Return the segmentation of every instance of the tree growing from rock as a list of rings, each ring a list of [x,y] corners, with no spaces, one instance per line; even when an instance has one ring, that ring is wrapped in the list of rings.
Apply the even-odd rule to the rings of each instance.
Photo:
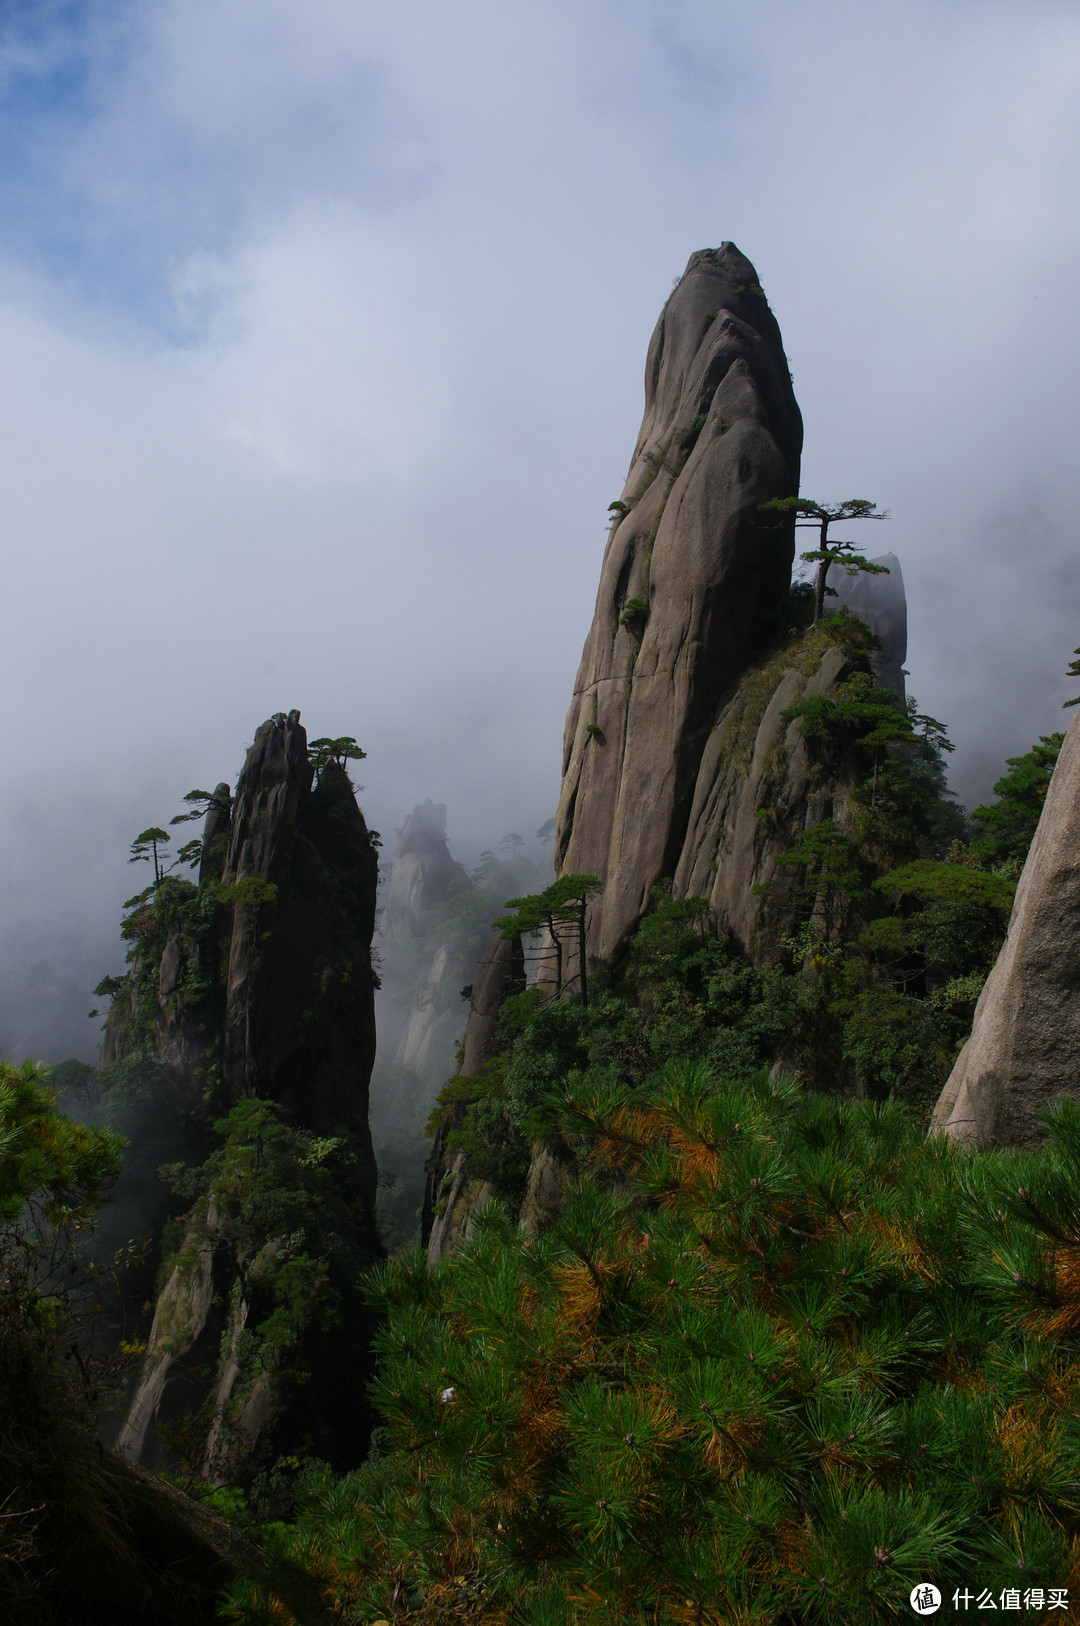
[[[1072,652],[1077,658],[1070,662],[1067,668],[1067,675],[1073,677],[1080,677],[1080,646]],[[1080,703],[1080,695],[1063,703],[1063,708],[1067,709]]]
[[[171,840],[168,832],[159,827],[149,827],[136,837],[131,845],[129,862],[133,863],[141,861],[152,862],[154,873],[154,886],[159,885],[166,872],[164,861],[164,848]]]
[[[308,745],[308,755],[317,780],[326,766],[331,763],[346,771],[347,762],[366,759],[367,753],[359,747],[354,737],[344,736],[335,738],[323,737],[310,741]]]
[[[887,511],[879,511],[876,504],[866,499],[850,499],[830,506],[806,498],[777,498],[760,505],[761,511],[783,517],[795,513],[795,528],[812,528],[818,531],[818,547],[799,555],[803,560],[817,565],[815,580],[815,624],[823,617],[825,597],[836,593],[827,586],[828,571],[834,564],[852,576],[860,573],[889,574],[888,567],[874,563],[860,553],[855,552],[855,542],[829,538],[830,526],[840,521],[871,519],[882,520],[888,517]]]
[[[595,875],[572,874],[561,877],[542,892],[508,900],[506,908],[516,910],[515,914],[501,917],[493,923],[507,940],[511,940],[523,933],[547,932],[555,962],[556,998],[563,990],[564,941],[563,930],[569,927],[577,947],[579,968],[578,983],[583,1007],[588,1007],[586,939],[586,919],[589,902],[602,890],[603,883]]]

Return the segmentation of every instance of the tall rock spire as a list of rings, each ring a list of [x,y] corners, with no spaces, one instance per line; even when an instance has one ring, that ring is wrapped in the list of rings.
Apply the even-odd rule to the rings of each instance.
[[[204,1477],[220,1483],[253,1472],[264,1450],[314,1449],[327,1459],[357,1460],[372,1424],[364,1390],[373,1320],[357,1286],[361,1270],[383,1254],[375,1224],[376,1170],[368,1122],[368,1088],[375,1052],[374,975],[370,952],[376,909],[378,854],[344,767],[328,761],[315,777],[299,712],[273,716],[258,729],[235,788],[219,783],[207,810],[199,888],[167,876],[145,907],[137,954],[110,1013],[102,1061],[124,1060],[149,1093],[167,1083],[187,1108],[192,1140],[212,1157],[188,1175],[190,1210],[166,1258],[146,1352],[116,1444],[131,1460],[171,1461],[170,1426],[185,1433],[187,1453]]]
[[[596,873],[606,882],[590,925],[590,952],[606,958],[645,910],[653,884],[676,871],[684,843],[703,751],[718,711],[783,610],[794,550],[792,525],[761,514],[761,503],[797,494],[802,428],[779,332],[752,265],[731,243],[693,254],[654,331],[646,365],[646,409],[628,477],[613,517],[596,604],[566,724],[555,865],[560,873]]]

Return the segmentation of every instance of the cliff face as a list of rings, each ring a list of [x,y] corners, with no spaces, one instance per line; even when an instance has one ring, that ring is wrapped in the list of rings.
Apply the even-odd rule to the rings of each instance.
[[[647,354],[645,415],[605,553],[596,605],[566,723],[562,790],[557,821],[556,869],[561,873],[596,873],[606,886],[590,917],[590,952],[607,959],[647,907],[651,886],[678,871],[709,735],[750,659],[782,621],[794,548],[792,525],[762,515],[760,504],[797,493],[802,429],[778,329],[751,264],[732,244],[694,254],[660,317]]]
[[[933,1113],[931,1133],[944,1133],[959,1144],[1036,1146],[1046,1140],[1037,1112],[1060,1095],[1080,1095],[1075,1062],[1080,1049],[1080,970],[1075,949],[1080,895],[1080,715],[1067,732],[1018,886],[1006,940],[979,998],[970,1039],[961,1052]]]
[[[802,700],[831,696],[859,659],[851,650],[811,634],[752,666],[722,711],[703,752],[686,836],[675,879],[675,895],[708,898],[718,927],[753,956],[761,951],[769,924],[786,922],[793,872],[777,871],[776,858],[791,849],[805,830],[827,818],[843,823],[847,783],[843,773],[815,774],[798,718],[786,722],[782,713]]]
[[[378,856],[344,769],[330,762],[314,777],[298,712],[266,722],[256,733],[231,803],[226,785],[218,786],[206,815],[199,888],[166,882],[154,894],[127,988],[115,999],[103,1060],[135,1060],[137,1040],[155,1051],[188,1103],[203,1102],[208,1121],[228,1111],[228,1138],[189,1193],[195,1200],[166,1266],[143,1367],[117,1445],[130,1459],[157,1455],[157,1422],[185,1433],[187,1457],[210,1479],[245,1470],[271,1433],[278,1444],[304,1434],[322,1441],[322,1455],[356,1443],[368,1421],[361,1391],[367,1316],[349,1298],[342,1274],[380,1256],[374,1215],[376,1174],[368,1123],[368,1086],[375,1050],[374,990],[370,949],[375,913]],[[150,1026],[137,1024],[150,988],[157,998]],[[320,1331],[328,1292],[336,1300],[336,1316]],[[297,1387],[286,1374],[300,1368],[313,1376]],[[290,1291],[301,1311],[290,1318],[282,1308]],[[153,926],[170,920],[160,952]],[[332,1245],[314,1234],[325,1220]],[[333,1202],[333,1224],[319,1205]]]

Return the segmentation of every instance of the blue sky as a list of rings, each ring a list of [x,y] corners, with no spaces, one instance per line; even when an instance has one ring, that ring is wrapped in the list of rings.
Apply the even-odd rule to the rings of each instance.
[[[0,821],[8,910],[0,934],[0,1046],[40,1048],[78,990],[114,966],[127,843],[193,785],[235,775],[253,728],[270,712],[298,705],[315,733],[355,733],[366,747],[364,806],[387,835],[424,795],[448,802],[452,840],[465,852],[542,822],[556,802],[561,728],[598,578],[607,503],[619,492],[641,413],[644,354],[660,306],[692,250],[731,238],[754,260],[782,329],[807,427],[803,491],[824,501],[866,494],[893,514],[874,540],[900,554],[911,606],[911,686],[922,706],[951,724],[957,782],[968,800],[986,793],[1005,758],[1063,721],[1064,667],[1080,636],[1076,563],[1080,96],[1080,15],[1071,0],[650,0],[403,0],[160,0],[51,6],[37,2],[0,11],[0,479],[5,495],[4,757],[11,778]]]

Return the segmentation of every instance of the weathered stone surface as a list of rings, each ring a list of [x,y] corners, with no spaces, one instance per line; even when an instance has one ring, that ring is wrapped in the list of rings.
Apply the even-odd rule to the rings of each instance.
[[[307,732],[300,724],[298,711],[291,711],[285,719],[274,717],[259,727],[238,781],[230,831],[230,842],[222,879],[227,885],[251,877],[268,880],[273,863],[279,858],[283,835],[294,826],[302,796],[312,785],[313,771],[307,757]]]
[[[214,1218],[211,1210],[209,1235],[187,1260],[173,1267],[157,1300],[144,1362],[129,1410],[115,1442],[117,1451],[130,1461],[139,1462],[158,1413],[170,1371],[178,1359],[182,1360],[201,1336],[207,1323],[213,1292]]]
[[[509,941],[496,934],[492,939],[478,966],[472,989],[461,1071],[465,1076],[473,1076],[479,1073],[487,1059],[501,1004],[511,993],[520,992],[525,986],[524,960],[519,938]]]
[[[939,1099],[932,1118],[931,1133],[944,1133],[959,1144],[1035,1146],[1045,1139],[1037,1112],[1061,1094],[1080,1097],[1080,722],[1078,715],[1069,727],[1047,794],[1040,820],[1018,886],[1007,937],[977,1005],[972,1032]]]
[[[214,790],[204,821],[199,876],[199,884],[204,885],[207,881],[220,879],[228,851],[232,814],[230,785],[221,781]]]
[[[815,779],[798,719],[784,721],[783,712],[803,699],[832,694],[854,667],[851,656],[835,644],[814,655],[812,644],[800,643],[749,670],[719,718],[704,751],[685,843],[675,878],[675,894],[708,898],[719,927],[751,955],[761,948],[761,932],[768,920],[786,920],[791,882],[776,867],[776,857],[792,848],[804,831],[827,817],[843,821],[844,777],[833,773],[826,784]],[[770,884],[768,894],[755,889]]]
[[[902,570],[897,556],[890,552],[874,558],[869,562],[885,567],[889,574],[860,573],[853,577],[847,571],[834,566],[828,571],[827,586],[833,589],[836,595],[825,602],[828,611],[845,606],[868,625],[883,647],[870,655],[871,669],[878,683],[893,690],[903,697],[905,693],[904,663],[907,655],[907,604]]]
[[[590,952],[607,959],[646,908],[653,883],[676,872],[685,839],[703,752],[720,710],[758,646],[775,630],[785,604],[794,548],[792,526],[761,515],[760,504],[797,493],[802,430],[779,333],[750,262],[730,243],[693,255],[654,332],[646,368],[646,413],[607,547],[596,605],[566,723],[563,784],[557,822],[557,871],[598,874],[605,882],[604,894],[591,913]]]
[[[576,1172],[576,1164],[560,1138],[553,1137],[533,1144],[530,1150],[530,1162],[525,1194],[521,1210],[521,1225],[526,1232],[533,1233],[543,1228],[548,1221],[558,1213],[562,1203],[564,1188],[568,1174]]]

